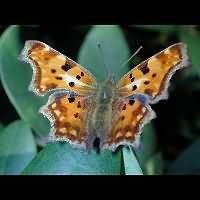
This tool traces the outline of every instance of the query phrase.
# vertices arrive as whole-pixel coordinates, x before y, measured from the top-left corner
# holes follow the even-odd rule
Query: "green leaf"
[[[109,72],[115,72],[115,78],[118,79],[126,72],[127,72],[128,68],[124,67],[119,67],[123,62],[127,60],[130,55],[128,46],[123,34],[119,26],[113,25],[98,25],[93,27],[86,36],[78,54],[78,61],[81,65],[85,67],[95,75],[99,80],[103,80],[108,78],[108,73],[106,67],[108,68]],[[101,49],[98,48],[98,42],[101,46]],[[105,62],[106,68],[104,65]]]
[[[31,131],[28,125],[24,122],[19,120],[12,123],[7,127],[4,129],[3,133],[0,134],[0,174],[19,174],[32,159],[36,154],[36,145]]]
[[[199,57],[200,45],[200,35],[198,34],[193,34],[189,32],[182,30],[183,31],[179,31],[178,36],[179,36],[179,40],[186,43],[188,46],[188,53],[190,58],[192,62],[192,66],[191,70],[193,74],[193,75],[197,75],[200,76],[200,61]]]
[[[125,174],[128,175],[143,175],[142,170],[140,167],[140,166],[133,152],[132,148],[128,147],[123,147],[122,151],[123,153],[124,166],[125,170]]]
[[[146,173],[144,174],[149,175],[162,175],[163,173],[163,165],[162,154],[163,153],[159,152],[157,153],[152,156],[151,157],[146,163],[145,170]]]
[[[189,146],[185,151],[180,154],[180,155],[173,163],[169,168],[167,171],[167,174],[200,174],[200,161],[199,157],[200,153],[200,139],[197,139],[194,143]]]
[[[149,158],[155,153],[156,149],[156,144],[155,131],[153,126],[154,125],[150,123],[145,126],[144,126],[141,137],[141,147],[137,152],[136,150],[136,154],[138,158],[140,165],[144,172],[145,174],[146,172],[146,163]]]
[[[3,124],[0,123],[0,134],[2,132],[4,128]]]
[[[0,75],[2,83],[7,95],[8,95],[9,99],[17,111],[21,118],[29,124],[36,132],[40,136],[47,136],[49,131],[50,125],[47,119],[42,116],[37,110],[48,100],[45,98],[39,97],[34,94],[28,91],[28,87],[31,81],[32,73],[31,65],[23,63],[18,60],[18,56],[22,49],[24,44],[21,43],[19,38],[20,30],[19,26],[10,26],[5,30],[0,39]]]
[[[143,29],[147,31],[157,32],[164,33],[172,33],[177,31],[177,26],[175,25],[134,25],[133,27],[139,28]]]
[[[59,142],[55,142],[46,146],[32,161],[25,169],[22,174],[45,174],[74,175],[82,174],[89,175],[114,175],[120,174],[121,152],[113,153],[110,151],[104,151],[99,154],[94,151],[88,153],[85,151],[80,151],[82,150],[72,148],[68,143],[64,142],[63,143]]]

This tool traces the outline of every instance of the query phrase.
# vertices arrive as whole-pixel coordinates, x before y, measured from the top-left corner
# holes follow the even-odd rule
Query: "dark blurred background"
[[[199,110],[200,94],[200,82],[199,75],[193,68],[187,68],[179,71],[173,76],[169,90],[169,99],[166,101],[161,101],[157,104],[152,106],[157,115],[156,119],[152,121],[156,131],[157,144],[157,148],[161,150],[163,159],[170,162],[175,160],[179,155],[182,152],[199,137],[200,129],[200,114]],[[192,36],[193,38],[200,37],[200,26],[120,26],[124,34],[131,52],[134,53],[140,45],[144,48],[138,53],[139,60],[132,62],[130,69],[140,61],[144,60],[172,44],[180,41],[185,38],[181,36],[185,32],[191,36],[188,40],[190,43],[190,56],[193,52],[191,45]],[[27,39],[35,38],[46,43],[74,60],[77,60],[77,54],[85,36],[92,26],[90,25],[77,25],[39,26],[36,25],[32,26],[22,26],[21,37],[23,41]],[[0,118],[2,124],[7,125],[11,122],[19,118],[19,116],[10,102],[1,84],[0,87],[1,107]],[[0,34],[8,27],[0,25]],[[200,43],[199,46],[200,51]]]

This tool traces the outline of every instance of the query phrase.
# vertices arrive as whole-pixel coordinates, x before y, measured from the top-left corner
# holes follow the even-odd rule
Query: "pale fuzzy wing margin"
[[[109,131],[102,140],[100,145],[102,150],[104,149],[108,149],[114,151],[115,151],[118,146],[123,145],[128,146],[132,146],[137,149],[140,143],[140,137],[143,126],[148,123],[157,116],[156,115],[155,113],[148,104],[143,104],[139,99],[135,98],[122,98],[117,100],[116,101],[113,106],[113,120],[111,129]]]
[[[49,135],[49,142],[56,141],[65,141],[70,143],[73,147],[81,149],[90,150],[94,139],[89,130],[89,123],[90,115],[94,107],[94,103],[90,97],[84,97],[76,96],[68,92],[55,92],[54,94],[50,95],[49,99],[46,105],[40,108],[39,112],[49,119],[51,125],[51,129]]]

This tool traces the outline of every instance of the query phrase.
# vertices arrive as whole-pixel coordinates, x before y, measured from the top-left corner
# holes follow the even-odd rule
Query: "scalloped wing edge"
[[[178,70],[182,68],[189,67],[191,66],[191,62],[188,56],[187,51],[187,45],[184,43],[177,43],[171,46],[169,47],[171,47],[175,45],[180,44],[184,46],[182,47],[181,48],[182,61],[171,70],[167,76],[166,80],[165,81],[164,87],[161,93],[162,94],[160,94],[153,100],[152,101],[150,97],[149,99],[149,103],[151,104],[154,104],[160,101],[161,100],[167,100],[169,96],[168,89],[170,85],[170,81],[172,77],[175,73]]]
[[[36,66],[35,68],[35,65],[32,60],[28,57],[28,53],[32,46],[35,42],[38,42],[46,46],[51,49],[51,50],[59,55],[66,57],[68,59],[73,62],[78,66],[84,71],[90,75],[96,82],[96,86],[97,84],[97,83],[96,79],[93,74],[79,64],[74,61],[68,57],[52,48],[52,47],[42,42],[35,40],[27,40],[25,43],[24,47],[18,57],[19,60],[23,62],[28,63],[31,65],[33,72],[33,74],[31,82],[28,88],[28,90],[33,92],[37,95],[39,96],[43,96],[52,91],[59,90],[63,90],[70,91],[69,89],[63,88],[58,88],[50,89],[47,91],[43,93],[38,90],[35,84],[37,77],[38,71]]]
[[[55,101],[56,95],[60,95],[62,94],[64,95],[71,94],[71,92],[65,91],[61,92],[55,92],[49,96],[48,102],[39,109],[39,112],[50,121],[50,123],[51,127],[50,132],[48,136],[48,142],[60,141],[64,141],[69,143],[73,147],[77,149],[82,149],[87,150],[86,144],[82,143],[74,142],[68,139],[63,137],[57,138],[55,135],[55,133],[56,129],[54,128],[55,120],[55,119],[51,112],[49,111],[48,106]]]
[[[147,59],[140,63],[141,65],[152,58],[156,56],[162,52],[163,52],[169,48],[170,48],[176,45],[182,45],[181,52],[182,57],[182,61],[177,65],[176,66],[173,70],[171,70],[167,77],[165,81],[165,84],[163,89],[161,93],[153,100],[150,99],[152,98],[147,98],[149,99],[148,103],[150,104],[154,104],[160,101],[161,100],[167,100],[169,96],[168,92],[168,88],[170,85],[170,80],[177,70],[179,70],[179,69],[191,66],[191,61],[188,56],[187,51],[187,45],[185,43],[181,42],[180,42],[172,45],[159,52]],[[118,87],[119,82],[131,72],[129,71],[124,75],[123,75],[121,79],[118,81],[117,85]],[[130,71],[132,71],[138,67],[138,65],[137,65]],[[138,94],[133,94],[136,95]]]
[[[118,147],[122,145],[126,146],[130,146],[136,149],[140,146],[140,139],[143,127],[147,124],[153,119],[156,118],[156,113],[151,109],[150,105],[147,104],[145,105],[149,112],[148,113],[140,123],[139,125],[139,129],[137,133],[136,134],[136,138],[134,142],[132,142],[132,143],[126,140],[124,140],[116,144],[112,144],[112,145],[105,144],[101,146],[101,150],[106,150],[106,149],[110,150],[114,152]]]

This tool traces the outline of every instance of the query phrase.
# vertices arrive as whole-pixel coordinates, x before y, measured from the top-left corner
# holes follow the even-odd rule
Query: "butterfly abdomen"
[[[95,129],[96,135],[96,136],[100,138],[108,131],[112,124],[112,105],[115,93],[114,92],[114,88],[112,84],[105,82],[98,89],[95,101],[96,101],[96,106],[93,113],[92,120],[93,128]]]

